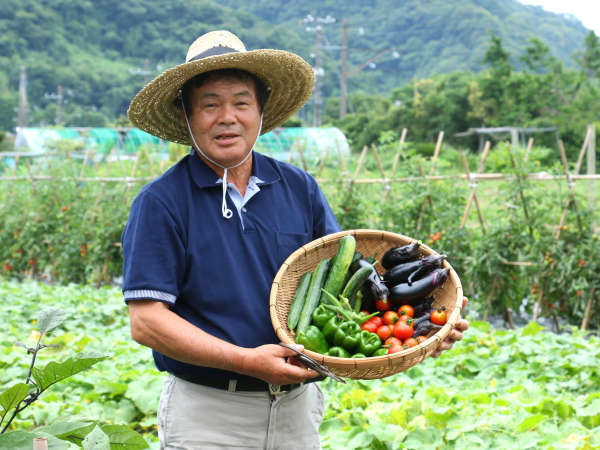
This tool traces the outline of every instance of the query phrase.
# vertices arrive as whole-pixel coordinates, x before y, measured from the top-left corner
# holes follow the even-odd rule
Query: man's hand
[[[242,364],[242,374],[249,375],[261,379],[269,383],[282,385],[300,383],[319,376],[317,372],[307,368],[295,358],[295,352],[282,346],[273,344],[269,344],[246,350],[244,353]],[[295,344],[297,350],[302,351],[305,347]]]
[[[443,351],[448,350],[452,347],[454,343],[461,340],[463,336],[463,332],[467,330],[469,326],[469,322],[465,319],[459,318],[454,328],[431,356],[434,357],[438,357]],[[463,297],[463,301],[462,310],[467,306],[468,301],[467,297]]]

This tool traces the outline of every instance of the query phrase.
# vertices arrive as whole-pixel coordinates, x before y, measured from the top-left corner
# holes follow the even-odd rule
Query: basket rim
[[[325,366],[338,364],[343,361],[346,367],[352,367],[357,370],[374,367],[374,363],[385,361],[388,367],[392,368],[396,360],[404,359],[410,356],[417,355],[424,359],[436,350],[454,328],[461,314],[463,299],[463,292],[462,285],[457,273],[448,261],[444,259],[443,267],[449,269],[449,276],[456,288],[456,297],[452,311],[443,327],[424,341],[416,346],[391,354],[373,357],[359,358],[348,358],[334,357],[318,353],[305,349],[304,352]],[[290,344],[295,344],[294,340],[289,338],[286,332],[286,326],[280,322],[277,313],[277,292],[282,279],[289,268],[295,260],[306,255],[313,250],[339,240],[344,236],[349,234],[357,238],[367,236],[384,241],[399,240],[408,243],[419,242],[425,253],[438,255],[440,254],[418,240],[402,234],[382,230],[370,229],[351,229],[332,233],[314,240],[302,246],[288,256],[279,269],[272,283],[269,304],[272,324],[279,339],[283,342]],[[348,364],[351,360],[354,364]]]

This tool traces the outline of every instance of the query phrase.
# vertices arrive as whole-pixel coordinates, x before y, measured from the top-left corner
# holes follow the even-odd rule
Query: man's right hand
[[[295,358],[296,353],[292,350],[275,344],[269,344],[254,348],[246,349],[243,353],[241,364],[240,373],[264,380],[268,383],[282,385],[300,383],[319,376],[316,371],[307,368]],[[297,350],[302,351],[304,346],[296,345]]]

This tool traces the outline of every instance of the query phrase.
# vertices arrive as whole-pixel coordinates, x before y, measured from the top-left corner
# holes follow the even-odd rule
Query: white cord
[[[226,198],[227,190],[227,175],[228,169],[236,168],[244,163],[252,153],[253,147],[261,133],[262,127],[263,116],[261,112],[259,128],[256,140],[248,152],[242,160],[233,166],[226,167],[213,160],[204,153],[195,140],[188,118],[187,112],[185,108],[185,103],[183,102],[181,90],[179,92],[179,96],[183,110],[189,134],[193,142],[195,149],[210,162],[224,170],[222,181],[222,216],[227,219],[229,219],[233,216],[233,212],[227,206]]]

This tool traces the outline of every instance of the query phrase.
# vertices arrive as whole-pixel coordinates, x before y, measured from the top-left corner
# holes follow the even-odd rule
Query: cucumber
[[[373,270],[372,266],[365,265],[356,271],[351,277],[348,281],[343,290],[341,295],[349,299],[353,298],[357,291],[359,291],[362,286],[371,274]]]
[[[312,273],[307,271],[300,279],[299,284],[297,288],[293,299],[290,308],[288,315],[288,326],[291,331],[297,326],[305,301],[307,292],[311,281]]]
[[[354,272],[352,268],[352,264],[363,257],[362,253],[355,251],[350,265],[350,269],[348,270],[344,279],[343,286],[345,287],[350,279]]]
[[[305,332],[312,320],[312,313],[319,303],[321,295],[321,291],[326,279],[330,264],[330,259],[324,259],[319,262],[312,275],[302,310],[298,322],[296,333]]]
[[[356,243],[354,236],[350,235],[345,235],[340,239],[338,249],[336,255],[335,255],[324,286],[324,289],[334,296],[337,299],[342,290],[344,281],[355,253]],[[321,302],[330,303],[322,297],[321,297]]]

